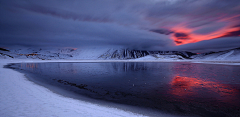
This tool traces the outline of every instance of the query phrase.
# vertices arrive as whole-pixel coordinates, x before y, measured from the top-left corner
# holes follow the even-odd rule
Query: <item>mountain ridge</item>
[[[125,60],[132,59],[141,60],[139,59],[150,60],[183,60],[240,60],[240,47],[223,51],[215,52],[210,52],[198,54],[190,52],[184,51],[157,51],[139,50],[120,48],[89,48],[91,49],[82,48],[84,49],[68,48],[43,49],[40,48],[36,49],[31,48],[17,49],[0,49],[0,58],[6,58],[29,59],[27,58],[36,59],[48,60],[55,59],[75,59],[86,60],[90,59],[93,60],[97,59],[106,60],[110,59],[115,60]]]

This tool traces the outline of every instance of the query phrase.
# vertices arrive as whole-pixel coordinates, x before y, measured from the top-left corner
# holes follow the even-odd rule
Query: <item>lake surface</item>
[[[145,108],[168,113],[179,115],[208,116],[224,117],[227,116],[240,116],[240,66],[226,65],[203,64],[195,63],[172,62],[166,63],[162,62],[158,63],[154,62],[150,62],[146,63],[140,62],[133,63],[129,62],[125,63],[117,62],[115,63],[28,63],[10,64],[8,67],[24,73],[31,77],[33,81],[41,82],[47,84],[61,88],[68,91],[76,93],[76,95],[87,96],[85,97],[121,104]]]

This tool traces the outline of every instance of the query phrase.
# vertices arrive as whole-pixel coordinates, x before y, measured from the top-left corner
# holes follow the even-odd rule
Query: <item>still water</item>
[[[153,110],[180,115],[207,116],[240,116],[240,66],[226,65],[219,65],[207,64],[171,62],[167,63],[150,63],[152,62],[145,63],[141,62],[133,63],[128,62],[124,63],[117,62],[115,63],[26,63],[12,64],[7,67],[9,67],[25,73],[35,81],[41,82],[59,87],[83,96],[90,98],[128,105],[152,109]]]

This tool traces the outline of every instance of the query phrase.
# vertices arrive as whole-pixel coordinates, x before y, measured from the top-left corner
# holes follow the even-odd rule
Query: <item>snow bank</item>
[[[60,95],[56,94],[45,88],[41,86],[37,85],[32,82],[27,80],[24,75],[13,70],[3,68],[3,64],[4,65],[11,62],[23,62],[23,60],[12,60],[0,59],[0,90],[1,88],[0,95],[0,116],[5,117],[18,117],[22,116],[27,117],[51,117],[49,116],[65,117],[69,116],[74,117],[81,117],[79,116],[85,117],[94,116],[111,117],[115,116],[116,117],[123,116],[127,117],[128,116],[143,116],[138,114],[133,113],[114,108],[110,108],[82,101],[70,98],[64,97]],[[41,62],[39,61],[31,61],[34,62]],[[25,61],[30,62],[31,60]]]

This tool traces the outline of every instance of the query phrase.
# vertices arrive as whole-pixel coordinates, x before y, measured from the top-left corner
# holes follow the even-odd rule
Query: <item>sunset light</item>
[[[239,36],[240,27],[226,26],[213,32],[211,32],[207,34],[197,34],[193,32],[200,29],[198,28],[188,28],[186,25],[182,24],[181,25],[177,25],[177,26],[172,28],[171,30],[175,32],[171,35],[171,39],[173,39],[176,45],[181,45],[190,43],[194,43],[205,40],[209,40],[218,38],[223,37]],[[230,34],[233,32],[237,32],[237,34]]]

